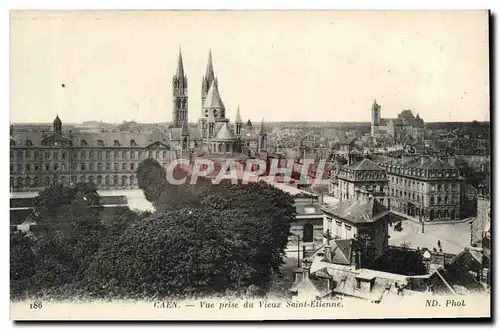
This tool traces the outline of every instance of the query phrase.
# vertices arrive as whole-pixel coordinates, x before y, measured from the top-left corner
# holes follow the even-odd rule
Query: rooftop
[[[326,213],[356,224],[363,223],[372,223],[382,218],[390,213],[378,200],[370,196],[371,197],[357,199],[353,198],[342,201],[333,206],[327,206],[322,208],[322,211]]]
[[[361,171],[365,170],[376,171],[384,171],[386,170],[382,168],[372,161],[366,158],[362,160],[347,166],[345,168],[354,170],[355,171]]]

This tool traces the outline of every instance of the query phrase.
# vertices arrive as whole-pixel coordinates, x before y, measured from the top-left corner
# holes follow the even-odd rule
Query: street
[[[394,225],[389,228],[389,245],[396,246],[400,246],[405,243],[409,244],[409,248],[427,248],[431,250],[435,247],[438,251],[438,239],[441,243],[441,246],[444,253],[459,254],[465,247],[470,245],[470,226],[468,221],[460,223],[446,224],[425,224],[424,229],[424,233],[422,233],[422,225],[413,221],[407,220],[402,222],[402,232],[394,231]]]

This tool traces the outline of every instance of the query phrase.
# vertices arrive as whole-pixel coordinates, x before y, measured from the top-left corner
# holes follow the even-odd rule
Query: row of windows
[[[389,182],[396,184],[400,184],[404,187],[415,190],[420,191],[424,191],[425,186],[425,182],[420,182],[416,180],[395,177],[393,176]],[[429,184],[431,191],[435,191],[439,192],[444,191],[455,191],[459,189],[459,184],[449,183],[441,183],[437,184]]]
[[[138,163],[96,163],[98,164],[90,163],[87,164],[83,163],[73,163],[71,166],[72,170],[79,171],[123,171],[135,171],[139,167]],[[67,171],[67,163],[58,164],[60,163],[46,163],[41,166],[37,164],[23,164],[19,163],[17,164],[10,164],[10,169],[11,173],[19,172],[23,172],[23,168],[27,172],[38,172],[42,169],[44,171],[59,171],[63,172]],[[168,164],[164,163],[163,162],[164,169]]]
[[[119,140],[114,140],[113,142],[113,146],[116,147],[121,147],[122,145]],[[88,142],[86,140],[82,139],[81,141],[80,139],[80,146],[89,146]],[[97,140],[97,144],[100,148],[105,146],[105,142],[102,140]],[[24,144],[24,145],[29,147],[33,146],[33,144],[31,140],[27,139]],[[132,138],[129,143],[130,146],[133,147],[137,146],[137,143]],[[47,140],[43,142],[42,141],[42,145],[46,146],[50,145],[52,141]],[[10,140],[10,145],[15,147],[16,143],[14,140]],[[57,142],[54,142],[55,145],[57,145]]]
[[[427,212],[423,211],[424,210],[419,208],[409,209],[406,203],[395,203],[394,207],[398,210],[409,215],[414,216],[428,216],[430,220],[445,218],[451,219],[455,219],[459,217],[459,213],[458,209],[435,209],[437,210],[432,209]]]
[[[135,176],[108,176],[110,175],[102,176],[100,175],[95,177],[91,176],[86,177],[84,176],[72,176],[72,183],[83,183],[85,182],[97,184],[99,186],[105,185],[106,186],[112,185],[115,186],[134,186],[137,184]],[[58,183],[65,184],[69,183],[69,177],[63,176],[58,178],[52,177],[47,176],[41,180],[37,177],[29,178],[31,177],[18,177],[17,179],[13,177],[10,178],[10,186],[16,188],[20,188],[27,187],[25,188],[34,187],[47,186]]]
[[[157,152],[149,151],[150,152],[134,151],[94,151],[76,151],[72,154],[74,159],[80,159],[82,160],[87,159],[91,160],[102,159],[141,159],[144,157],[149,158],[153,158],[154,155],[156,159],[165,159],[169,156],[167,151],[155,151]],[[45,151],[43,152],[35,150],[36,151],[27,150],[23,151],[19,149],[17,152],[11,151],[10,154],[11,159],[15,158],[19,160],[26,159],[43,159],[52,160],[67,159],[67,151]]]
[[[388,170],[390,173],[394,173],[406,175],[425,177],[427,176],[432,178],[436,177],[441,178],[443,177],[448,178],[452,177],[453,178],[457,178],[457,172],[454,170],[428,170],[413,168],[409,168],[389,165]]]
[[[413,192],[412,193],[392,188],[391,187],[390,193],[392,197],[398,197],[406,200],[415,201],[419,203],[424,201],[423,195]],[[451,195],[451,198],[448,196],[441,197],[443,196],[431,196],[429,201],[431,205],[436,204],[440,205],[441,204],[450,204],[448,203],[454,204],[458,203],[458,195]]]

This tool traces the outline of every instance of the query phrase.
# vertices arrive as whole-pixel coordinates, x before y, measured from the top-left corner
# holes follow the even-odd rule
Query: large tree
[[[128,210],[112,210],[108,208],[92,207],[87,202],[92,191],[77,189],[53,188],[57,198],[50,197],[46,192],[42,193],[38,204],[38,208],[53,210],[50,216],[43,214],[43,225],[33,233],[34,240],[26,246],[18,236],[14,249],[13,256],[29,256],[15,259],[15,265],[11,269],[16,277],[17,289],[25,285],[24,292],[66,298],[89,294],[109,298],[151,298],[161,296],[201,296],[243,292],[250,287],[258,287],[263,293],[267,290],[273,275],[278,273],[284,257],[291,224],[295,219],[295,207],[291,196],[265,183],[259,183],[234,185],[225,180],[217,186],[212,184],[171,186],[165,183],[161,168],[150,162],[150,166],[141,169],[141,178],[145,193],[157,206],[153,214],[141,214]],[[21,277],[19,270],[25,260],[32,267],[26,278]]]
[[[202,295],[244,291],[251,286],[258,286],[263,292],[267,289],[272,275],[278,272],[283,261],[291,223],[295,217],[292,196],[264,183],[244,185],[233,185],[225,181],[222,185],[185,187],[177,198],[174,208],[165,208],[146,219],[136,219],[115,240],[105,240],[85,276],[92,291],[102,295],[138,297]]]
[[[167,184],[166,173],[162,166],[154,159],[149,158],[140,163],[137,170],[137,179],[139,188],[143,190],[146,199],[150,202],[154,204],[158,199],[160,195],[166,187]]]

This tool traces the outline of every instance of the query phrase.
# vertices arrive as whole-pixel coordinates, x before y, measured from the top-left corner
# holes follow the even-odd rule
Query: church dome
[[[230,130],[228,125],[227,122],[221,127],[214,140],[221,141],[232,141],[236,140],[236,137],[232,131]]]

